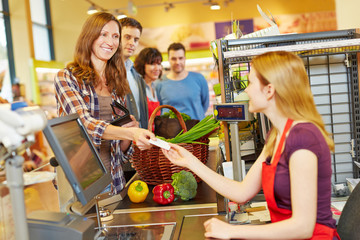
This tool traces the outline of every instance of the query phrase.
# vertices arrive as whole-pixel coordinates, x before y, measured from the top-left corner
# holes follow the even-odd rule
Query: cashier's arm
[[[206,230],[205,237],[225,238],[228,239],[232,238],[251,239],[308,239],[312,236],[316,220],[317,198],[317,172],[318,168],[316,155],[308,150],[298,150],[291,155],[289,164],[291,191],[292,217],[288,219],[279,222],[262,225],[231,225],[214,218],[206,221],[204,225]]]
[[[176,145],[172,144],[171,145],[172,148],[168,151],[163,151],[166,157],[168,157],[171,162],[177,165],[189,168],[192,171],[203,180],[217,192],[233,201],[240,203],[245,203],[256,195],[260,191],[261,187],[261,173],[262,163],[265,158],[265,154],[262,152],[247,174],[245,178],[242,182],[235,181],[218,174],[209,168],[201,162],[194,156],[186,150]]]

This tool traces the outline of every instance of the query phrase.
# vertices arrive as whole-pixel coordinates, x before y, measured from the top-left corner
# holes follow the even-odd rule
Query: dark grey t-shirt
[[[110,105],[112,102],[112,97],[110,96],[98,96],[100,111],[100,119],[110,121],[112,120],[112,110]],[[110,172],[111,163],[110,162],[111,147],[110,142],[109,140],[103,140],[101,141],[100,150],[100,157],[107,170]]]
[[[274,187],[274,195],[279,208],[282,208],[291,210],[290,178],[289,173],[289,161],[292,154],[296,151],[302,149],[306,149],[312,152],[317,156],[318,162],[318,189],[317,212],[317,220],[316,222],[330,227],[335,229],[335,221],[332,217],[331,206],[331,180],[332,174],[330,150],[323,136],[318,128],[313,123],[297,123],[291,130],[286,140],[284,150],[280,158],[276,171]],[[269,157],[265,161],[270,162],[271,158]]]

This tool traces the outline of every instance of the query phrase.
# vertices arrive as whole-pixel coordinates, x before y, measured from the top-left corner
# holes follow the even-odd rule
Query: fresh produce
[[[209,115],[202,120],[193,127],[188,131],[184,133],[182,131],[175,137],[166,141],[173,143],[195,143],[204,144],[194,141],[202,137],[211,132],[215,129],[219,127],[219,121],[215,120],[212,115]]]
[[[153,191],[154,197],[153,195],[153,200],[158,203],[164,205],[168,204],[174,201],[175,196],[174,193],[174,188],[171,184],[167,183],[163,184],[161,184],[154,187]]]
[[[191,199],[195,197],[197,193],[197,183],[195,178],[191,172],[186,171],[182,170],[182,171],[173,174],[171,178],[173,179],[172,183],[171,184],[174,188],[175,192],[174,190],[175,195],[178,195],[182,200],[186,201]]]
[[[144,202],[149,192],[149,191],[148,187],[146,183],[140,180],[137,180],[130,184],[128,191],[128,195],[130,199],[133,203],[139,203]]]
[[[177,117],[175,113],[171,110],[168,111],[170,112],[166,112],[161,116],[165,117],[177,119]],[[184,122],[188,120],[191,120],[191,117],[188,115],[184,113],[180,113],[180,114],[182,117],[184,121]]]

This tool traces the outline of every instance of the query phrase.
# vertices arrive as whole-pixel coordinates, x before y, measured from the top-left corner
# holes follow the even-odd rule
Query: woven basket
[[[156,146],[152,146],[149,150],[145,150],[141,151],[135,144],[135,151],[133,156],[131,160],[132,165],[135,169],[142,180],[151,185],[156,185],[164,183],[171,183],[172,181],[171,177],[173,173],[179,172],[182,170],[190,171],[188,169],[174,165],[164,156],[160,148]],[[206,144],[182,143],[177,144],[183,147],[189,151],[195,156],[202,162],[206,164],[208,157],[208,146],[209,140],[208,135],[195,140],[198,142],[204,143]],[[163,108],[169,108],[175,113],[179,120],[181,126],[185,133],[187,131],[185,123],[180,113],[173,107],[169,105],[161,105],[155,109],[150,117],[148,127],[149,131],[152,131],[153,122],[157,112]],[[201,182],[201,179],[193,173],[194,176],[197,182]]]

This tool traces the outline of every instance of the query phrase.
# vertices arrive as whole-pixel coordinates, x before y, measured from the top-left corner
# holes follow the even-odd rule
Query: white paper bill
[[[170,150],[170,146],[167,142],[157,138],[156,141],[155,141],[151,139],[150,138],[149,143],[153,144],[153,145],[157,146],[166,150]]]

